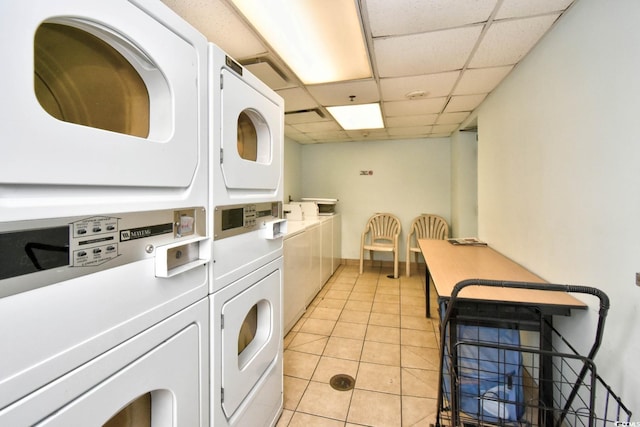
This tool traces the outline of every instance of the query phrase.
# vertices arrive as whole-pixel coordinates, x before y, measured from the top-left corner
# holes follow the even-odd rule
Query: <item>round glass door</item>
[[[129,61],[112,46],[93,34],[73,26],[56,23],[42,23],[36,32],[34,44],[34,90],[39,103],[45,111],[58,120],[145,138],[149,135],[150,123],[150,109],[149,94],[142,78]]]

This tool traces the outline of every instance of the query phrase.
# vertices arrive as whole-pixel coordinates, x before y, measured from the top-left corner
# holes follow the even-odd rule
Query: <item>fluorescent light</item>
[[[368,78],[372,76],[363,34],[355,0],[231,0],[240,11],[287,64],[304,84],[314,84]]]
[[[327,109],[341,126],[346,130],[369,129],[378,129],[384,127],[379,103],[374,103],[370,104],[365,104],[327,107]]]

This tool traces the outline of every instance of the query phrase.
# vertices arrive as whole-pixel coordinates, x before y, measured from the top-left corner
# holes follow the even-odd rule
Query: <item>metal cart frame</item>
[[[598,374],[593,359],[601,345],[605,321],[609,306],[609,299],[605,293],[594,287],[472,279],[460,282],[454,288],[450,297],[441,299],[441,307],[446,307],[441,320],[439,385],[436,426],[456,427],[509,425],[528,426],[592,426],[618,422],[629,422],[632,414]],[[583,357],[553,326],[551,320],[553,314],[540,307],[527,304],[466,299],[458,295],[467,286],[501,287],[587,294],[598,298],[600,302],[599,314],[593,343],[587,355]],[[483,360],[470,364],[467,356],[463,361],[460,355],[462,349],[476,349],[475,354],[481,354],[480,350],[492,349],[501,351],[518,352],[521,357],[524,375],[524,396],[521,401],[512,401],[496,395],[463,396],[461,383],[482,375],[480,371]],[[514,346],[510,343],[463,339],[458,338],[459,327],[470,326],[534,331],[540,334],[539,344]],[[486,417],[482,408],[476,413],[465,413],[462,409],[461,398],[477,398],[479,409],[485,403],[499,408],[509,404],[523,414],[517,421],[495,417]]]

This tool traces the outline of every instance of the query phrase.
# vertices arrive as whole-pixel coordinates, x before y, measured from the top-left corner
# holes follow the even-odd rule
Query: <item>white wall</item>
[[[450,140],[446,138],[431,139],[319,144],[302,146],[302,183],[303,197],[318,197],[339,198],[337,210],[342,213],[342,257],[349,259],[359,259],[360,235],[369,217],[376,212],[390,212],[399,217],[403,227],[400,245],[400,259],[404,260],[405,237],[412,220],[421,213],[435,213],[450,221]],[[378,254],[375,259],[392,259],[390,254]],[[372,170],[374,175],[360,176],[360,170]]]
[[[293,200],[297,200],[302,197],[301,164],[301,145],[294,141],[288,138],[284,138],[284,175],[283,198],[283,203],[288,203],[290,196]]]
[[[451,137],[451,186],[452,190],[451,199],[451,212],[450,233],[451,237],[470,237],[478,235],[477,220],[478,213],[477,204],[477,132],[455,132]]]
[[[635,413],[633,421],[640,421],[640,365],[637,360],[640,349],[640,287],[635,286],[635,273],[640,271],[640,147],[636,127],[640,113],[640,32],[637,28],[640,16],[640,2],[636,0],[579,0],[531,53],[484,103],[478,111],[479,148],[478,163],[479,235],[499,250],[551,282],[593,285],[609,294],[611,304],[602,347],[596,361],[600,373]],[[593,306],[586,312],[575,312],[571,318],[556,319],[564,334],[584,352],[592,342],[590,325],[595,321],[597,307]]]

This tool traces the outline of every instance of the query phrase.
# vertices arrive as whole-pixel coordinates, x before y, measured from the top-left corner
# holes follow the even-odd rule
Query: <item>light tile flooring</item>
[[[359,276],[358,266],[346,266],[342,265],[325,285],[306,312],[284,339],[284,410],[277,426],[427,426],[435,422],[439,355],[437,329],[437,321],[425,318],[424,273],[413,273],[412,277],[388,278],[392,269],[369,267]],[[355,378],[355,389],[347,391],[336,391],[329,384],[330,377],[337,374],[347,374]]]

